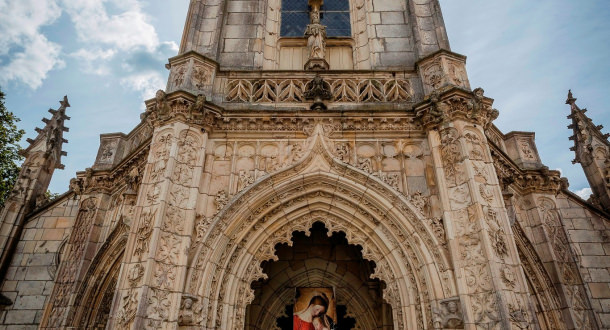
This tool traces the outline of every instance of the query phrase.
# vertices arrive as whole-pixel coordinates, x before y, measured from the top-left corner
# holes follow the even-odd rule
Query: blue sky
[[[50,188],[53,192],[65,192],[69,178],[93,164],[99,143],[99,133],[128,132],[138,123],[144,100],[153,97],[156,90],[165,87],[167,72],[164,66],[168,58],[176,55],[188,7],[189,0],[153,1],[133,0],[0,0],[0,86],[7,95],[6,106],[23,120],[18,125],[27,131],[27,137],[35,136],[34,127],[44,125],[40,121],[49,107],[57,108],[59,100],[67,93],[72,107],[68,111],[70,132],[66,133],[68,157],[64,157],[65,169],[56,171]],[[606,59],[610,52],[610,1],[539,0],[535,1],[519,0],[440,0],[452,50],[468,56],[468,72],[472,87],[484,87],[487,96],[494,98],[500,116],[495,123],[503,131],[534,131],[539,152],[545,164],[553,169],[561,169],[564,176],[568,176],[573,192],[589,187],[579,165],[572,165],[573,152],[569,151],[571,131],[567,129],[569,108],[564,104],[568,89],[572,88],[580,106],[589,109],[588,115],[598,124],[610,123],[610,115],[606,103],[610,101],[610,65]]]

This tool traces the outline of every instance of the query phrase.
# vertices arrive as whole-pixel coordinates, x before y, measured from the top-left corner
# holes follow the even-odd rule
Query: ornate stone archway
[[[562,318],[561,311],[560,299],[551,279],[537,253],[533,245],[529,240],[518,222],[512,226],[519,255],[530,292],[530,297],[534,310],[534,318],[536,316],[539,326],[550,329],[565,329],[566,325]]]
[[[444,245],[405,197],[376,177],[334,159],[329,152],[319,128],[312,139],[311,152],[296,164],[262,180],[234,197],[201,231],[206,233],[194,243],[185,292],[199,301],[196,310],[201,325],[208,328],[243,329],[246,305],[255,297],[250,283],[267,276],[261,270],[261,262],[276,259],[275,246],[279,243],[292,244],[291,237],[294,231],[308,231],[314,222],[321,221],[330,232],[345,232],[348,243],[361,246],[363,257],[374,262],[377,266],[372,277],[382,280],[386,285],[383,296],[393,309],[394,329],[423,328],[432,324],[431,302],[454,296],[456,292]]]
[[[343,234],[332,233],[326,229],[321,221],[317,221],[308,232],[294,232],[292,236],[293,246],[282,245],[275,247],[280,261],[263,263],[263,271],[271,277],[265,281],[259,281],[257,287],[254,286],[256,298],[247,308],[246,329],[277,329],[277,322],[282,316],[292,318],[292,314],[286,314],[286,307],[295,304],[295,288],[304,287],[333,287],[336,294],[336,302],[338,306],[343,306],[350,315],[358,329],[378,329],[391,323],[390,307],[382,301],[381,288],[385,284],[378,280],[371,280],[370,276],[374,271],[375,264],[361,257],[359,246],[349,245]],[[336,319],[342,329],[344,320]]]
[[[105,328],[108,320],[112,303],[116,288],[126,243],[128,227],[123,224],[119,224],[113,231],[98,252],[91,264],[86,276],[87,280],[82,283],[77,291],[74,305],[75,315],[72,319],[71,326],[78,328],[96,329],[101,328]]]

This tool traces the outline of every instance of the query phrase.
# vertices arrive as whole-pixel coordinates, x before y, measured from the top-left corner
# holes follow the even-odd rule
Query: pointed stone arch
[[[275,259],[275,246],[279,243],[292,244],[291,237],[294,231],[309,231],[314,222],[321,221],[330,232],[344,232],[349,244],[361,245],[364,258],[375,262],[376,268],[373,277],[382,280],[386,285],[383,298],[393,307],[394,328],[398,329],[427,327],[432,321],[430,303],[456,294],[452,271],[443,244],[426,223],[424,218],[410,203],[406,197],[373,175],[359,170],[334,158],[329,152],[319,127],[314,133],[308,154],[294,165],[264,178],[235,196],[210,222],[205,234],[194,246],[185,291],[199,300],[200,320],[201,326],[240,329],[244,326],[246,306],[254,299],[251,283],[267,276],[262,271],[261,262]]]
[[[82,282],[75,296],[74,307],[74,316],[71,320],[71,326],[78,328],[99,328],[102,322],[104,327],[110,312],[118,278],[123,255],[127,241],[127,236],[128,230],[127,226],[121,223],[113,231],[109,236],[107,240],[97,253],[90,266],[85,277],[86,280]]]
[[[519,256],[525,276],[531,291],[529,295],[539,303],[537,305],[542,309],[539,311],[535,311],[534,315],[538,318],[538,322],[544,324],[544,328],[553,329],[566,329],[564,320],[562,320],[560,299],[551,279],[537,253],[533,245],[529,240],[518,222],[512,226]]]

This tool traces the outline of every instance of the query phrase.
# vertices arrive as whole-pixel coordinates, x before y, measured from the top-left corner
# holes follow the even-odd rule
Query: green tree
[[[19,175],[20,168],[17,164],[24,158],[19,153],[21,148],[17,143],[25,133],[25,131],[17,128],[16,123],[20,121],[14,114],[6,109],[4,102],[5,95],[0,89],[0,207],[2,207],[6,199],[10,193]]]

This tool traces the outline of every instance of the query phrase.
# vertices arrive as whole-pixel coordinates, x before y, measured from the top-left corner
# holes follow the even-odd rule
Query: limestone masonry
[[[60,169],[70,102],[64,98],[26,150],[20,177],[0,216],[0,329],[293,329],[293,321],[313,326],[322,319],[333,329],[610,329],[610,143],[569,92],[566,109],[576,156],[595,194],[586,202],[569,191],[567,179],[542,164],[531,132],[501,132],[492,124],[499,114],[481,88],[471,89],[465,67],[466,57],[450,50],[438,0],[191,0],[179,54],[169,60],[168,86],[148,100],[140,124],[127,134],[102,134],[96,161],[70,181],[68,191],[51,202],[44,197],[54,169]],[[327,288],[334,299],[310,299],[317,312],[299,311],[296,294],[300,288]]]

